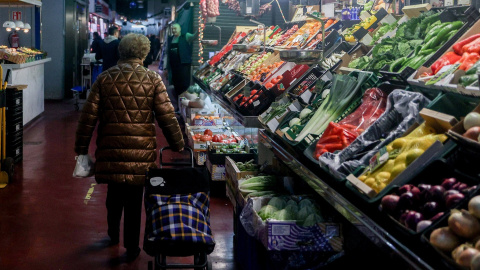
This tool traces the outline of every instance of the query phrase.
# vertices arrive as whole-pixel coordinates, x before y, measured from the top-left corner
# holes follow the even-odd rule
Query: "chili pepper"
[[[480,55],[477,53],[466,53],[468,52],[464,53],[462,57],[459,61],[461,64],[458,69],[464,70],[465,71],[469,69],[472,66],[480,59]]]
[[[318,145],[334,141],[338,141],[340,140],[340,136],[338,135],[329,135],[331,136],[323,137],[317,142],[317,146]]]
[[[479,38],[474,41],[469,43],[469,44],[463,46],[462,49],[464,53],[480,53],[480,38]]]
[[[430,49],[435,47],[441,44],[441,42],[445,40],[446,36],[452,31],[456,30],[462,27],[463,25],[464,24],[460,21],[456,21],[449,24],[444,28],[433,38],[434,42],[429,45],[431,46],[427,48],[423,48],[423,50]]]
[[[479,38],[480,38],[480,34],[476,34],[476,35],[471,36],[453,45],[452,50],[453,48],[453,51],[460,55],[463,54],[463,49],[462,51],[463,46],[464,46],[474,41]]]
[[[447,53],[439,59],[431,66],[432,74],[433,75],[434,75],[442,68],[447,65],[449,65],[453,64],[457,62],[461,59],[461,56],[452,51]]]
[[[343,149],[343,145],[340,143],[332,143],[330,144],[326,144],[325,146],[325,150],[327,150],[329,152],[334,152],[334,151]]]

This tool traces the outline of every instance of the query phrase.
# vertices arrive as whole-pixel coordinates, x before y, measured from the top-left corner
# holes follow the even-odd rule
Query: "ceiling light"
[[[13,30],[11,29],[16,27],[16,26],[14,22],[10,21],[5,21],[3,25],[4,29],[5,27],[7,32],[9,32]]]

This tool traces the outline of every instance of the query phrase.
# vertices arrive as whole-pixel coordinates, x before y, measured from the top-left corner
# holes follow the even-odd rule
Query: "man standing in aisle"
[[[119,35],[119,31],[117,27],[113,26],[108,29],[109,36],[105,38],[99,51],[95,56],[97,61],[103,58],[103,72],[116,65],[120,57],[118,49],[119,45],[119,41],[118,37]]]

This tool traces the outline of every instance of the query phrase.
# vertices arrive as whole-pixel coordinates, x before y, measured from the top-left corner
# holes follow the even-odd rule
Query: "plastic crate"
[[[478,104],[480,100],[479,98],[464,96],[459,94],[453,93],[447,92],[449,93],[443,93],[439,95],[428,105],[425,107],[428,109],[454,116],[458,120],[466,115],[474,109]]]
[[[307,147],[303,153],[306,156],[308,160],[315,164],[318,164],[318,160],[317,160],[312,156],[315,152],[316,148],[316,142],[318,141],[317,139],[314,143]],[[376,87],[388,94],[389,94],[395,90],[398,89],[405,89],[405,87],[404,86],[391,84],[384,83]],[[338,122],[342,121],[341,120],[341,119],[337,121]],[[344,180],[346,179],[341,179]]]
[[[18,140],[22,140],[23,138],[23,130],[24,129],[13,132],[7,132],[6,135],[6,143],[9,144],[14,142]]]
[[[253,97],[249,99],[249,105],[247,105],[247,114],[253,116],[257,116],[259,115],[269,108],[271,104],[275,101],[275,96],[273,92],[268,90],[264,87],[260,88],[262,90],[258,97],[259,98],[254,101],[253,102]],[[251,104],[250,100],[252,100]]]
[[[480,173],[480,168],[478,165],[478,160],[480,160],[480,153],[474,149],[467,148],[459,144],[455,149],[443,157],[447,163],[455,167],[459,171],[465,174],[475,177],[479,177]]]
[[[321,78],[325,72],[325,71],[321,69],[318,65],[313,65],[310,69],[305,72],[302,76],[291,85],[290,86],[287,90],[288,93],[297,96],[304,92],[305,91],[309,90],[316,84],[317,80]]]
[[[457,181],[465,183],[470,187],[476,186],[478,184],[478,180],[470,176],[463,174],[447,163],[445,160],[439,159],[427,166],[424,170],[404,184],[411,184],[417,187],[420,184],[441,185],[444,179],[453,177],[457,179]],[[392,222],[392,226],[408,237],[419,237],[424,231],[418,232],[408,229],[396,219],[400,217],[394,217],[386,213]],[[480,186],[478,186],[464,196],[466,197],[461,201],[444,210],[445,215],[448,214],[450,210],[455,208],[470,198],[473,193],[477,192]],[[399,186],[393,186],[388,189],[387,194],[398,194]],[[419,211],[419,209],[407,209],[410,210],[414,210]]]
[[[22,160],[23,158],[23,138],[20,138],[15,141],[10,143],[7,143],[6,148],[6,153],[7,157],[9,157],[13,158],[14,162],[16,163]]]

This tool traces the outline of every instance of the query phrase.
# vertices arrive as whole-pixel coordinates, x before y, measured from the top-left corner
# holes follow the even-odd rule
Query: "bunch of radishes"
[[[480,270],[480,264],[480,196],[475,196],[468,202],[468,211],[464,209],[460,210],[452,210],[452,211],[448,220],[448,227],[444,227],[436,229],[430,234],[430,243],[443,252],[450,253],[452,257],[458,265],[469,268],[473,270]]]

